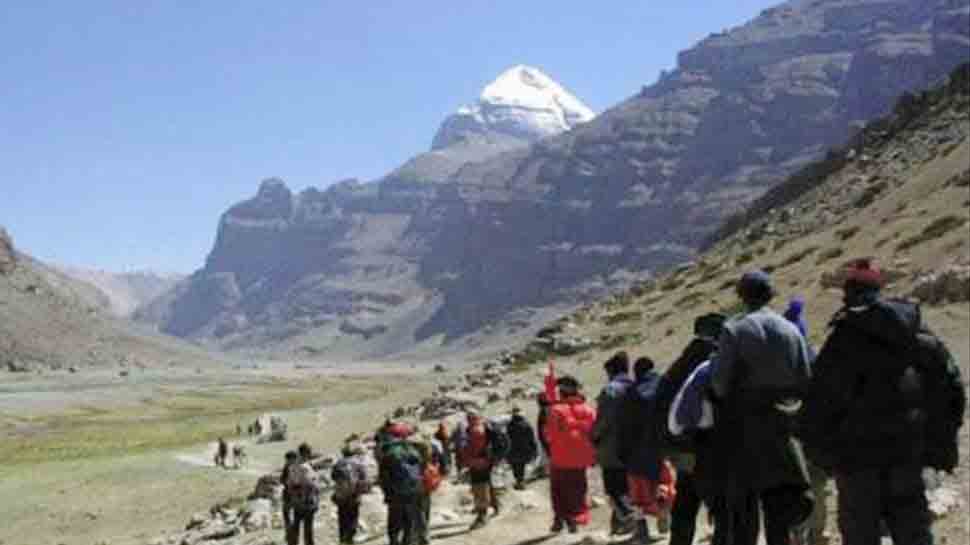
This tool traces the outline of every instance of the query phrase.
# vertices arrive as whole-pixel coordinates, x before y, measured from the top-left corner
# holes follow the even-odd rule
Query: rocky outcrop
[[[678,67],[633,97],[559,136],[548,136],[524,147],[515,131],[486,131],[452,120],[443,130],[467,135],[414,159],[376,183],[343,182],[323,191],[309,190],[295,196],[278,181],[266,182],[255,198],[231,208],[222,218],[218,238],[206,264],[174,302],[161,326],[165,331],[234,347],[270,344],[284,350],[329,351],[363,347],[371,355],[456,339],[495,323],[516,309],[574,301],[604,287],[616,271],[653,271],[690,258],[695,248],[724,218],[852,134],[861,122],[888,111],[898,94],[941,80],[967,54],[969,1],[924,2],[908,0],[796,0],[764,12],[748,24],[708,38],[679,56]]]
[[[6,274],[13,270],[16,264],[16,256],[12,241],[10,237],[4,229],[0,226],[0,274]]]

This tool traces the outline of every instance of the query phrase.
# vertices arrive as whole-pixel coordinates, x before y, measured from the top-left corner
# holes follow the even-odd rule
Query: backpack
[[[398,497],[415,497],[424,489],[424,460],[419,450],[414,444],[404,441],[395,441],[385,445],[382,450],[382,468],[384,472],[382,483],[387,494]]]
[[[353,498],[361,494],[362,490],[366,485],[366,483],[361,482],[359,469],[351,458],[343,458],[336,463],[331,472],[331,477],[334,483],[334,495],[337,500],[345,500]]]
[[[305,462],[291,465],[288,469],[287,474],[287,482],[285,483],[290,505],[299,510],[304,511],[316,510],[319,506],[319,488],[317,484],[317,476],[310,464]]]
[[[422,474],[422,482],[425,493],[430,494],[436,491],[440,486],[443,480],[443,477],[439,465],[436,463],[427,463]]]
[[[959,368],[956,364],[952,355],[943,342],[927,329],[923,329],[916,334],[913,344],[911,360],[921,382],[922,396],[921,404],[925,412],[924,429],[924,465],[943,471],[952,472],[959,462],[959,430],[962,425],[967,399]]]
[[[511,447],[511,443],[507,432],[504,427],[490,422],[486,427],[486,432],[488,440],[489,457],[496,463],[505,459],[508,455]]]

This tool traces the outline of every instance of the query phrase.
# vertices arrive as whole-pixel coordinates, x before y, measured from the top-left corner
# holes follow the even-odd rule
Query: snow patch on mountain
[[[537,68],[521,65],[517,65],[507,70],[483,89],[477,102],[473,105],[462,106],[444,121],[433,141],[432,149],[441,149],[461,142],[498,135],[508,136],[530,142],[566,131],[595,117],[594,112],[575,96]]]

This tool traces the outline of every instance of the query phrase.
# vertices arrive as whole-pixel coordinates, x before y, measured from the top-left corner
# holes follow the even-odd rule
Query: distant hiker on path
[[[507,461],[511,467],[515,480],[515,490],[524,490],[526,486],[526,466],[537,458],[538,452],[538,445],[533,428],[523,415],[520,408],[516,407],[512,409],[512,416],[507,427],[510,445]]]
[[[590,507],[588,497],[587,469],[596,463],[595,449],[591,439],[592,429],[596,419],[596,411],[586,403],[586,398],[580,393],[581,385],[574,377],[566,376],[556,379],[554,364],[550,361],[548,374],[546,378],[546,394],[551,403],[548,419],[545,426],[544,434],[549,443],[550,453],[550,489],[554,518],[551,531],[557,533],[568,527],[570,533],[577,533],[579,525],[587,525],[590,521]]]
[[[469,412],[467,416],[467,423],[465,444],[461,454],[463,462],[468,467],[474,502],[476,518],[471,527],[472,531],[486,525],[488,521],[487,515],[490,508],[494,508],[496,516],[500,510],[500,506],[492,484],[492,472],[504,453],[508,446],[499,444],[501,440],[497,431],[488,426],[482,416],[474,412]]]
[[[229,451],[228,443],[220,436],[217,443],[217,451],[214,460],[216,466],[226,468]]]
[[[607,496],[611,499],[612,511],[610,530],[611,536],[632,532],[633,514],[628,495],[629,491],[626,468],[620,456],[620,423],[624,400],[628,389],[634,384],[630,374],[630,361],[627,353],[622,351],[613,355],[603,366],[608,381],[597,398],[597,416],[592,433],[592,438],[597,450],[597,460],[602,470],[602,477]]]
[[[694,337],[681,354],[668,369],[663,377],[658,396],[658,414],[661,426],[667,421],[674,398],[697,367],[708,360],[714,352],[726,318],[723,314],[711,313],[697,317],[694,322]],[[696,520],[699,513],[703,497],[696,481],[697,459],[696,454],[698,440],[684,444],[673,443],[666,445],[670,454],[670,459],[676,470],[676,498],[671,511],[671,528],[670,545],[692,545],[696,531]]]
[[[741,510],[742,528],[734,528],[734,543],[744,545],[757,534],[759,503],[764,515],[766,545],[787,545],[800,525],[808,519],[814,506],[806,464],[800,443],[792,436],[796,417],[801,405],[800,398],[810,379],[810,362],[806,342],[797,327],[767,306],[775,294],[768,275],[760,270],[744,274],[737,284],[737,291],[746,311],[727,322],[718,343],[718,349],[711,362],[711,386],[720,406],[715,426],[724,436],[734,438],[718,445],[729,466],[726,497],[729,507]],[[745,529],[744,524],[755,525]]]
[[[297,452],[292,450],[286,452],[284,466],[281,472],[280,481],[283,486],[281,501],[282,507],[282,517],[287,537],[289,534],[289,529],[293,520],[292,510],[288,485],[288,475],[291,467],[299,462],[299,456]]]
[[[441,421],[433,437],[440,444],[444,458],[445,466],[447,469],[445,476],[450,471],[451,467],[454,463],[454,448],[452,441],[451,434],[445,421]]]
[[[629,495],[635,518],[635,534],[634,543],[645,545],[651,541],[647,516],[659,517],[665,516],[673,504],[675,491],[673,469],[662,457],[657,408],[657,398],[662,380],[660,376],[654,369],[655,364],[649,357],[640,357],[634,364],[634,383],[628,388],[622,404],[618,438],[618,455],[627,470]]]
[[[308,445],[304,444],[299,447],[300,459],[296,460],[285,467],[285,491],[288,497],[288,504],[291,511],[291,520],[286,533],[287,545],[299,545],[301,525],[304,545],[314,545],[314,519],[319,508],[320,492],[318,475],[312,467],[309,460],[311,452]]]
[[[331,471],[331,479],[334,484],[334,491],[331,497],[332,502],[336,505],[338,514],[338,525],[339,543],[343,545],[353,544],[358,529],[360,512],[361,497],[370,490],[370,483],[365,464],[363,447],[357,443],[352,443],[345,446],[342,452],[342,457],[334,466]]]
[[[813,461],[833,473],[838,487],[839,523],[844,545],[879,545],[881,536],[880,521],[885,522],[895,545],[930,545],[934,543],[922,472],[924,467],[951,472],[959,461],[958,436],[966,406],[966,396],[959,370],[946,346],[923,325],[918,305],[902,301],[885,299],[881,296],[882,274],[869,260],[859,260],[850,264],[844,284],[844,307],[833,317],[831,331],[815,362],[813,375],[800,429]]]

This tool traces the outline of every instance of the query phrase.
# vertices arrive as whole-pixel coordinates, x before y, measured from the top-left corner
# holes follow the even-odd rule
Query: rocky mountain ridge
[[[106,313],[107,297],[91,285],[77,280],[16,250],[12,238],[0,227],[0,371],[23,372],[42,372],[58,370],[75,372],[91,368],[119,367],[124,373],[134,368],[201,365],[212,365],[216,363],[211,356],[186,343],[137,330]]]
[[[574,303],[603,292],[613,278],[627,279],[691,259],[697,247],[724,219],[833,146],[841,144],[868,119],[887,111],[900,93],[936,82],[967,56],[970,1],[799,0],[766,10],[750,23],[706,39],[679,55],[677,68],[636,95],[570,131],[521,147],[495,134],[483,139],[490,151],[482,154],[479,141],[464,141],[421,155],[375,183],[346,182],[293,195],[279,179],[264,182],[255,198],[232,207],[221,219],[217,242],[204,265],[156,317],[163,331],[228,348],[263,347],[283,353],[380,355],[457,342],[488,342],[478,335],[489,328],[497,339],[535,325],[535,315],[509,320],[513,311]]]
[[[158,273],[150,270],[125,272],[119,273],[101,270],[86,269],[74,267],[56,267],[60,271],[70,277],[93,286],[103,295],[101,303],[112,315],[121,318],[131,317],[138,308],[149,304],[156,298],[173,289],[185,276],[178,274]]]

